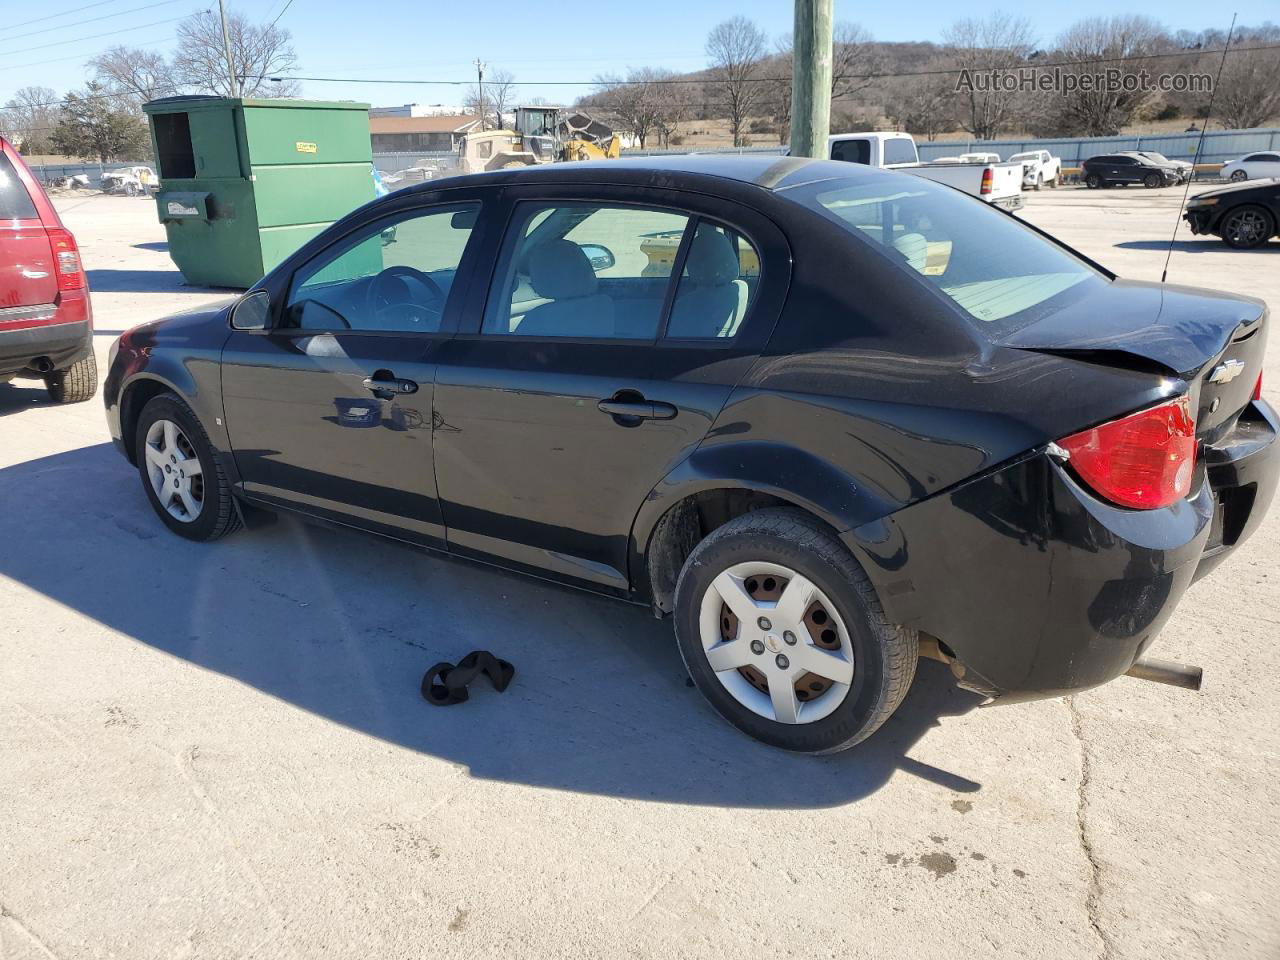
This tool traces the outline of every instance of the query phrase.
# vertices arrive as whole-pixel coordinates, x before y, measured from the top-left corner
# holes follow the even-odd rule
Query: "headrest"
[[[539,296],[555,300],[588,296],[597,291],[597,280],[588,257],[576,244],[563,238],[538,245],[529,255],[529,270],[530,284]]]
[[[696,284],[708,286],[719,286],[738,279],[740,270],[737,252],[733,243],[723,232],[706,226],[699,228],[692,242],[686,262],[686,269],[689,276]]]

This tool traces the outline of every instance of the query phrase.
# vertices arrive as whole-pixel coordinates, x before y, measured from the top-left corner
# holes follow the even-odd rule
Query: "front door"
[[[459,297],[451,297],[478,214],[478,202],[418,208],[362,225],[294,271],[272,327],[262,331],[235,330],[224,348],[222,366],[224,410],[238,473],[247,496],[428,545],[445,545],[432,465],[432,405],[437,357],[450,332]]]
[[[743,234],[676,194],[599,187],[583,190],[523,187],[508,191],[513,207],[485,304],[483,288],[468,315],[484,317],[474,330],[463,330],[440,353],[437,378],[435,447],[438,484],[450,549],[620,593],[628,590],[628,545],[632,523],[647,494],[700,442],[767,336],[771,318],[752,319],[761,272],[756,248]]]

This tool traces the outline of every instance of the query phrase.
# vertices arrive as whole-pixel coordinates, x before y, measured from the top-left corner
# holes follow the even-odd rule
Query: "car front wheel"
[[[680,652],[694,684],[723,717],[747,734],[773,746],[814,755],[850,748],[873,734],[901,703],[914,676],[919,649],[916,631],[888,623],[872,585],[858,563],[824,526],[800,510],[768,509],[741,516],[718,528],[694,548],[680,573],[675,598],[675,629]]]
[[[1270,213],[1262,206],[1246,205],[1235,209],[1226,214],[1222,220],[1219,229],[1220,237],[1230,246],[1240,249],[1247,249],[1259,246],[1271,238],[1276,230],[1276,225]]]
[[[1149,189],[1159,188],[1159,187],[1163,186],[1163,178],[1158,174],[1153,174],[1145,175],[1143,182],[1144,186]]]
[[[135,435],[136,461],[145,492],[157,514],[170,530],[188,539],[199,541],[214,540],[237,529],[240,523],[230,488],[214,450],[202,426],[187,404],[174,394],[163,394],[148,401],[139,418]]]

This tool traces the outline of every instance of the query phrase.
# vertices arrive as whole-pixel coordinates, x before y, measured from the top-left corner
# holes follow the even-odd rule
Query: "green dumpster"
[[[252,99],[182,96],[146,103],[161,184],[156,199],[160,221],[166,226],[170,256],[189,284],[246,288],[331,223],[374,197],[367,104],[279,99]]]

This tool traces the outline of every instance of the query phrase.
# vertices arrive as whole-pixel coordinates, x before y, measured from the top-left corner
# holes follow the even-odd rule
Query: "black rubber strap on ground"
[[[440,662],[431,667],[424,675],[421,686],[421,692],[424,699],[433,705],[445,706],[465,702],[469,697],[467,686],[483,673],[498,693],[506,690],[514,676],[514,666],[509,662],[495,657],[487,651],[474,651],[461,659],[456,666],[448,662]]]

